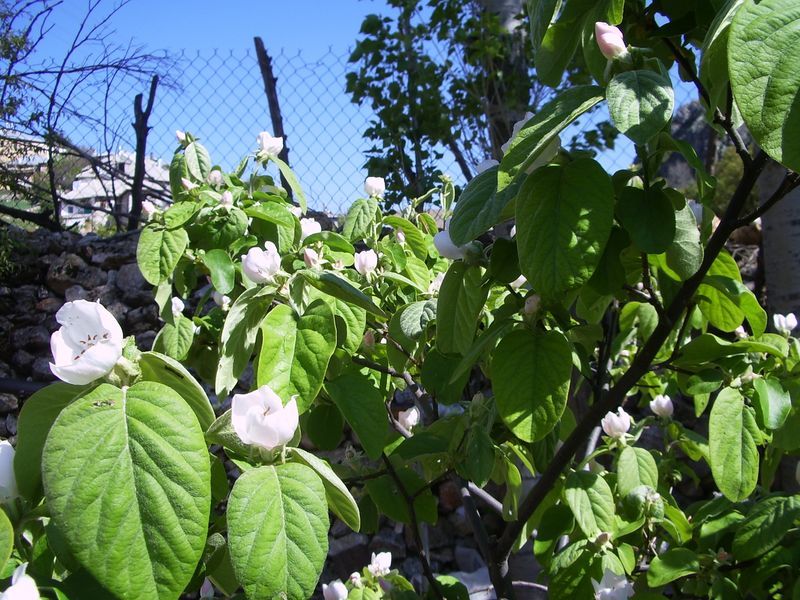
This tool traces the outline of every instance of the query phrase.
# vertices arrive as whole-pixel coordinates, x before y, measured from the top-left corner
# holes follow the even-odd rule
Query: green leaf
[[[574,23],[560,22],[553,23],[547,30],[538,51],[534,55],[534,61],[537,79],[546,85],[555,88],[561,83],[565,70],[571,61],[574,55],[581,37],[581,30]]]
[[[370,377],[359,372],[345,374],[325,384],[325,390],[337,406],[358,437],[367,455],[373,459],[379,458],[387,441],[388,429],[388,423],[383,393],[377,388]]]
[[[204,549],[210,508],[210,467],[208,453],[201,429],[191,409],[177,393],[160,383],[140,382],[124,391],[104,383],[65,408],[51,429],[43,452],[42,469],[47,504],[56,525],[64,535],[77,559],[107,589],[122,598],[176,598],[189,582]]]
[[[654,558],[647,573],[647,582],[650,587],[659,587],[685,576],[700,572],[700,566],[697,554],[693,551],[687,548],[672,548]]]
[[[205,438],[208,444],[216,444],[224,447],[243,457],[250,457],[252,452],[252,446],[244,443],[233,428],[232,421],[232,414],[231,409],[226,411],[211,424],[205,433]]]
[[[14,547],[14,529],[4,510],[0,510],[0,571],[3,571]]]
[[[182,315],[178,315],[174,317],[174,323],[166,323],[162,329],[160,330],[153,343],[153,349],[177,360],[184,360],[187,356],[192,344],[194,337],[195,326],[192,320]]]
[[[288,164],[276,156],[270,156],[270,160],[274,161],[286,181],[289,185],[303,213],[307,213],[307,202],[306,197],[298,179]]]
[[[201,428],[205,431],[215,419],[215,413],[203,388],[186,369],[181,363],[168,356],[154,352],[145,352],[141,355],[139,363],[142,373],[142,379],[146,381],[152,381],[164,384],[180,395],[192,409],[200,424]]]
[[[498,175],[498,191],[508,187],[515,178],[526,171],[552,141],[558,133],[604,98],[603,88],[596,86],[571,86],[541,107],[534,117],[527,122],[511,142],[509,149],[502,158]]]
[[[469,373],[467,369],[451,384],[451,379],[461,362],[460,357],[444,355],[435,348],[428,352],[422,365],[421,374],[422,384],[427,392],[433,396],[437,402],[447,405],[453,404],[459,401],[468,381]]]
[[[416,257],[424,261],[428,255],[428,244],[425,239],[425,237],[420,230],[407,219],[394,215],[388,215],[383,218],[383,223],[397,230],[402,230],[406,238],[406,242]]]
[[[714,326],[723,331],[733,332],[744,321],[744,314],[733,299],[729,298],[728,293],[712,285],[701,284],[696,292],[697,304],[703,314]],[[716,258],[708,272],[706,277],[722,276],[741,283],[741,277],[738,266],[735,261],[726,250],[722,250]]]
[[[553,297],[588,281],[599,261],[610,234],[613,223],[614,193],[611,179],[597,162],[584,158],[562,166],[551,165],[537,170],[523,184],[516,206],[518,251],[521,270],[534,289],[542,295]]]
[[[207,252],[203,255],[203,261],[205,265],[209,270],[212,284],[217,291],[222,294],[226,294],[233,290],[235,282],[235,269],[232,261],[227,252],[221,249],[214,249]]]
[[[321,389],[328,363],[335,349],[337,338],[334,317],[329,305],[324,300],[317,300],[310,305],[302,316],[298,317],[288,305],[279,305],[271,310],[261,324],[262,342],[256,368],[257,387],[267,385],[285,401],[296,395],[298,408],[301,414],[307,410]]]
[[[249,598],[286,598],[290,600],[306,600],[312,597],[328,551],[327,534],[329,523],[324,486],[318,475],[309,467],[295,462],[274,466],[264,466],[247,471],[236,481],[230,496],[227,513],[229,549],[235,573]]]
[[[440,287],[436,313],[436,344],[439,350],[446,354],[463,354],[468,350],[472,343],[481,313],[488,294],[488,286],[482,286],[482,268],[475,266],[470,266],[460,260],[451,264]]]
[[[767,429],[774,430],[779,429],[785,422],[792,408],[791,398],[788,392],[784,389],[779,380],[771,377],[754,379],[753,386],[756,392],[756,401],[754,405],[758,421]]]
[[[662,130],[672,117],[674,106],[674,93],[671,82],[667,76],[652,71],[636,70],[619,73],[607,84],[606,95],[611,119],[618,130],[637,144],[644,145]]]
[[[564,499],[572,511],[577,522],[587,539],[594,540],[600,532],[612,532],[615,528],[615,507],[613,495],[611,489],[605,480],[598,475],[587,471],[577,471],[569,474],[566,479],[564,491]]]
[[[336,319],[336,326],[338,345],[350,354],[354,354],[357,351],[361,344],[366,325],[366,311],[358,306],[355,306],[337,298],[328,297]]]
[[[698,271],[702,263],[704,252],[703,246],[700,242],[700,235],[694,215],[690,207],[685,204],[682,209],[675,211],[675,233],[673,241],[666,250],[665,257],[668,275],[679,281],[684,281]]]
[[[498,339],[502,338],[514,325],[513,321],[507,319],[505,320],[496,320],[486,329],[480,335],[470,347],[458,364],[450,378],[449,383],[454,383],[460,379],[468,376],[470,371],[476,362],[495,345]]]
[[[452,241],[457,245],[463,245],[476,238],[498,223],[503,220],[502,214],[507,205],[515,198],[519,190],[519,184],[511,185],[497,192],[497,183],[498,167],[493,167],[479,174],[468,182],[458,199],[449,226],[449,231]]]
[[[220,349],[220,358],[216,374],[215,389],[218,396],[226,396],[232,390],[248,363],[256,341],[260,325],[265,316],[273,298],[273,289],[266,287],[257,286],[244,291],[233,303],[226,317],[221,336]]]
[[[491,366],[495,397],[498,412],[509,429],[520,439],[530,442],[542,439],[556,426],[565,408],[568,394],[572,362],[571,346],[563,334],[555,330],[533,333],[528,330],[516,330],[503,337],[493,354]]]
[[[204,183],[211,169],[211,160],[207,150],[204,146],[195,141],[187,145],[184,152],[185,163],[188,173],[196,180]]]
[[[529,16],[530,32],[530,41],[533,47],[534,55],[538,52],[547,31],[555,15],[559,2],[558,0],[527,0],[527,12]]]
[[[345,237],[353,242],[365,239],[370,234],[378,209],[378,201],[374,198],[358,198],[350,207],[345,218],[342,232]]]
[[[282,203],[268,201],[256,204],[245,209],[245,214],[249,217],[251,217],[274,224],[286,229],[294,229],[296,221],[294,216],[290,213],[286,205]]]
[[[41,467],[42,453],[46,438],[54,422],[64,408],[92,388],[92,386],[75,386],[60,382],[56,382],[36,392],[25,401],[19,415],[17,430],[17,440],[14,459],[14,469],[18,490],[23,497],[32,502],[36,501],[41,493]]]
[[[744,521],[737,524],[733,545],[733,551],[738,562],[754,559],[775,547],[793,526],[795,522],[800,516],[800,497],[796,496],[780,496],[768,498],[758,503],[750,512]]]
[[[356,288],[346,281],[328,272],[320,272],[309,270],[302,270],[300,273],[304,280],[317,289],[331,296],[338,298],[363,309],[370,313],[380,317],[386,318],[387,315],[373,302],[371,298]]]
[[[649,254],[659,254],[668,250],[675,240],[676,226],[676,215],[671,200],[662,190],[651,188],[646,191],[634,187],[626,186],[621,190],[617,205],[617,214],[621,223],[640,251]]]
[[[170,277],[188,244],[188,235],[185,229],[166,230],[155,224],[151,224],[142,229],[137,248],[137,261],[144,279],[153,285],[158,285]]]
[[[406,336],[412,339],[417,339],[423,332],[431,322],[435,321],[436,315],[437,304],[435,300],[427,300],[415,302],[405,306],[398,311],[399,317],[399,325],[402,333]]]
[[[737,326],[741,323],[743,318],[747,319],[755,336],[760,336],[766,331],[767,317],[766,311],[762,308],[754,294],[743,283],[737,279],[724,276],[708,274],[703,281],[703,289],[701,293],[707,293],[709,288],[713,288],[720,293],[738,309],[739,313],[723,311],[717,312],[706,303],[701,306],[701,310],[705,307],[704,314],[708,313],[714,316],[719,328],[725,331],[732,331],[726,328],[738,321]],[[709,315],[709,320],[713,319]]]
[[[329,509],[335,514],[349,527],[354,531],[359,531],[361,521],[357,503],[346,486],[333,470],[327,462],[311,453],[295,447],[289,449],[291,458],[313,469],[320,478],[324,486]]]
[[[617,467],[617,489],[620,497],[624,497],[634,489],[640,486],[644,485],[654,489],[658,489],[658,469],[652,454],[644,448],[626,446],[619,455]]]
[[[167,229],[175,229],[182,226],[187,222],[199,211],[201,204],[196,202],[187,200],[188,201],[178,201],[171,205],[164,213],[164,222]]]
[[[735,388],[724,388],[718,395],[711,410],[709,422],[709,456],[714,480],[722,493],[733,502],[738,502],[747,498],[754,489],[758,478],[759,456],[755,440],[761,438],[750,407],[745,407],[743,396]]]
[[[800,126],[800,46],[797,42],[800,37],[800,5],[794,0],[763,0],[759,3],[747,0],[737,12],[730,27],[728,46],[729,75],[735,101],[750,132],[764,151],[777,161],[796,171],[800,171],[800,139],[797,134]]]
[[[728,0],[724,6],[717,12],[716,16],[708,29],[701,48],[701,59],[699,71],[699,76],[710,96],[710,108],[719,107],[725,111],[726,97],[729,83],[727,50],[730,25],[736,13],[743,4],[745,0]]]

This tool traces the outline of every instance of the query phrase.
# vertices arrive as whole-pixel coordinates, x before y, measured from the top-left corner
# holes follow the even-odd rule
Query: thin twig
[[[754,221],[765,213],[788,193],[800,185],[800,174],[787,170],[785,177],[776,191],[763,203],[755,210],[738,220],[736,224],[737,228],[748,225]]]

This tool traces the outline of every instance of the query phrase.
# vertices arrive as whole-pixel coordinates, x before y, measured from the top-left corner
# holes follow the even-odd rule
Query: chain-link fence
[[[371,142],[361,137],[373,116],[370,108],[353,105],[344,87],[349,53],[331,49],[319,57],[279,50],[271,52],[291,164],[304,187],[312,208],[339,214],[360,194],[366,173],[363,167]],[[233,169],[241,158],[255,149],[257,132],[272,129],[267,99],[255,49],[243,51],[184,51],[173,57],[176,67],[169,73],[171,81],[159,86],[151,117],[147,148],[148,155],[168,163],[176,146],[175,130],[187,130],[198,136],[211,152],[213,161],[226,169]],[[136,94],[147,94],[147,83],[130,78],[121,78],[118,82],[108,80],[77,90],[74,100],[85,114],[97,115],[97,119],[90,121],[66,118],[61,125],[62,133],[75,145],[100,155],[134,148],[133,101]],[[613,147],[600,154],[599,159],[607,169],[625,168],[634,160],[633,145],[620,135]],[[602,107],[583,118],[562,137],[575,136],[609,117]],[[445,152],[439,166],[460,184],[465,183],[452,155]],[[694,89],[676,81],[676,108],[694,98]]]

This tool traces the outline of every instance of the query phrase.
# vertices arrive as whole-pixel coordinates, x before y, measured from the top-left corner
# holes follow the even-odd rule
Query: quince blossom
[[[0,441],[0,502],[11,500],[19,496],[13,465],[15,450],[11,443],[6,440]]]
[[[671,417],[674,411],[674,407],[670,397],[667,395],[663,395],[659,394],[653,398],[649,405],[651,411],[658,416],[664,418]]]
[[[228,310],[231,302],[231,298],[215,290],[212,294],[212,298],[215,303],[224,310]]]
[[[420,410],[415,406],[405,410],[398,412],[398,421],[405,429],[410,431],[420,423]]]
[[[628,52],[621,30],[604,22],[595,22],[595,35],[598,46],[603,56],[609,60],[614,60],[625,56]]]
[[[39,600],[41,597],[39,593],[34,579],[30,576],[26,574],[28,563],[22,563],[14,571],[12,577],[11,586],[4,591],[0,596],[0,600]]]
[[[356,253],[354,259],[354,267],[358,273],[365,276],[369,273],[373,272],[377,267],[378,259],[377,253],[373,250],[368,250]]]
[[[220,205],[226,208],[230,208],[233,204],[234,200],[232,192],[227,190],[221,194]]]
[[[622,439],[630,428],[631,424],[630,417],[621,406],[616,413],[608,412],[605,417],[601,420],[601,425],[604,432],[609,436],[616,439]]]
[[[254,283],[268,283],[273,282],[275,275],[280,271],[280,256],[274,243],[268,241],[265,243],[264,250],[258,247],[250,248],[247,254],[242,256],[242,269],[246,277]]]
[[[348,591],[342,581],[337,579],[328,584],[322,584],[322,591],[324,600],[346,600],[348,595]]]
[[[231,422],[235,432],[244,443],[259,446],[270,450],[287,444],[293,437],[299,422],[299,414],[295,398],[290,399],[284,406],[280,397],[268,386],[264,385],[254,391],[247,394],[237,394],[232,397]]]
[[[773,314],[773,324],[776,330],[781,334],[785,336],[789,336],[793,330],[797,327],[798,323],[796,316],[792,313],[784,315],[778,314]]]
[[[318,268],[321,264],[321,258],[317,252],[310,248],[305,248],[303,255],[304,262],[307,268],[312,269]]]
[[[452,260],[463,260],[466,254],[465,247],[457,246],[452,240],[449,233],[449,219],[445,224],[445,228],[434,236],[434,244],[437,250],[442,257]]]
[[[300,218],[301,232],[301,241],[313,234],[321,232],[322,229],[320,224],[315,220],[311,218]]]
[[[386,187],[384,178],[380,177],[366,177],[364,188],[366,194],[370,197],[383,197]]]
[[[368,571],[375,577],[384,576],[390,572],[391,566],[392,556],[390,552],[381,552],[376,555],[373,551],[371,558],[371,562],[367,567]]]
[[[180,298],[174,297],[171,300],[171,311],[174,317],[179,317],[183,312],[185,308],[184,302]]]
[[[50,368],[54,375],[63,381],[75,385],[85,385],[109,373],[122,355],[123,339],[122,329],[112,314],[99,303],[82,300],[77,300],[63,305],[56,314],[56,320],[63,326],[51,335],[51,349],[53,356]]]
[[[283,150],[284,142],[282,137],[274,137],[268,132],[264,131],[259,134],[257,140],[259,146],[260,152],[268,156],[276,156]]]
[[[634,595],[634,590],[632,585],[624,576],[615,574],[610,570],[606,569],[603,575],[601,582],[592,581],[592,585],[595,591],[595,600],[626,600]]]

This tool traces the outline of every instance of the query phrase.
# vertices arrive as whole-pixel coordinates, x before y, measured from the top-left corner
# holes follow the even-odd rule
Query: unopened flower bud
[[[671,417],[674,411],[673,403],[668,395],[659,394],[653,398],[649,404],[650,410],[656,415],[663,418]]]
[[[378,258],[377,253],[373,250],[368,250],[356,253],[354,259],[354,266],[357,272],[362,275],[366,275],[377,269]]]
[[[269,132],[263,131],[258,136],[257,141],[261,152],[268,156],[276,156],[283,150],[284,142],[282,137],[273,137]]]
[[[185,308],[185,304],[180,298],[174,297],[171,300],[171,311],[174,317],[176,318],[180,316]]]
[[[183,144],[186,140],[186,133],[180,130],[176,130],[175,134],[177,141],[181,144]]]
[[[524,306],[524,314],[529,316],[534,314],[538,312],[541,302],[541,298],[538,294],[534,294],[526,298]]]
[[[311,269],[315,269],[319,267],[321,263],[320,257],[317,252],[310,248],[305,248],[303,255],[304,262],[307,268]]]
[[[370,197],[383,197],[385,190],[385,180],[381,177],[367,177],[364,185],[365,193]]]
[[[216,188],[220,187],[224,183],[222,173],[219,169],[213,169],[209,174],[207,178],[208,183],[212,186]]]
[[[233,196],[232,192],[226,190],[226,191],[222,193],[220,201],[220,205],[224,207],[229,208],[233,205]]]
[[[595,35],[598,46],[602,54],[609,60],[614,60],[624,56],[628,53],[623,34],[619,28],[610,25],[604,22],[595,22]]]
[[[610,437],[617,439],[623,439],[630,428],[631,424],[630,417],[621,406],[616,413],[608,412],[605,417],[601,420],[601,425],[604,432]]]

